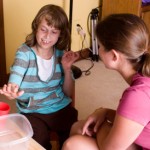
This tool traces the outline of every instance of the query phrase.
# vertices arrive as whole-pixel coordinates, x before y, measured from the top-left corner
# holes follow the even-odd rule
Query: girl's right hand
[[[73,65],[74,62],[78,60],[80,56],[78,52],[68,51],[66,51],[63,56],[62,58],[62,62],[61,60],[63,67],[64,71],[69,70],[70,70],[72,65]]]
[[[14,99],[22,95],[23,95],[24,91],[19,91],[19,86],[16,84],[12,83],[8,83],[8,85],[5,84],[1,90],[0,88],[0,94],[6,95],[5,96],[9,99]]]

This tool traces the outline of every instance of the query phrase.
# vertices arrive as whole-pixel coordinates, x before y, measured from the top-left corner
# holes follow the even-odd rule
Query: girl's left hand
[[[75,61],[79,59],[79,53],[77,52],[76,52],[69,51],[65,52],[62,58],[62,62],[61,60],[64,70],[70,70],[72,65]]]

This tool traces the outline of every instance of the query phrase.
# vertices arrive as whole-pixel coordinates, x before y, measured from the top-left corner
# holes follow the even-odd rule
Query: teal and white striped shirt
[[[9,82],[19,85],[20,89],[20,90],[24,90],[25,93],[21,96],[17,98],[17,106],[20,112],[27,113],[39,113],[46,114],[55,112],[63,108],[68,105],[71,101],[71,99],[65,95],[64,94],[62,90],[62,85],[64,81],[64,76],[63,69],[61,63],[61,58],[63,54],[63,51],[56,49],[54,51],[54,62],[52,71],[52,75],[46,80],[48,81],[42,81],[38,75],[38,68],[36,55],[34,51],[29,47],[25,44],[24,44],[17,50],[14,63],[12,67],[11,68],[11,74],[9,80]]]

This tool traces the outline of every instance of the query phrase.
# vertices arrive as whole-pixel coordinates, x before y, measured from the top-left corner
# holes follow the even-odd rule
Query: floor
[[[124,89],[128,86],[126,82],[123,79],[120,74],[113,70],[109,70],[105,68],[105,67],[101,61],[97,61],[99,62],[94,62],[94,67],[89,71],[91,71],[90,75],[86,76],[84,72],[81,77],[77,79],[76,78],[76,82],[75,101],[76,101],[75,105],[79,112],[79,119],[83,119],[87,117],[87,115],[93,112],[96,108],[101,107],[106,107],[114,109],[116,109],[117,106],[120,98]],[[88,60],[82,60],[80,61],[75,63],[75,65],[79,67],[82,70],[86,70],[91,66],[91,62]]]

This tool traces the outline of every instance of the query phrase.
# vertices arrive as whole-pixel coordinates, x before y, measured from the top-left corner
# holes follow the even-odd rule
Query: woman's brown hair
[[[146,76],[150,76],[150,54],[149,47],[150,49],[149,33],[148,29],[143,20],[137,16],[132,14],[112,14],[105,18],[97,24],[96,30],[96,34],[98,39],[102,44],[105,48],[106,51],[109,51],[113,49],[122,53],[126,56],[128,60],[132,63],[135,70],[142,74]]]

